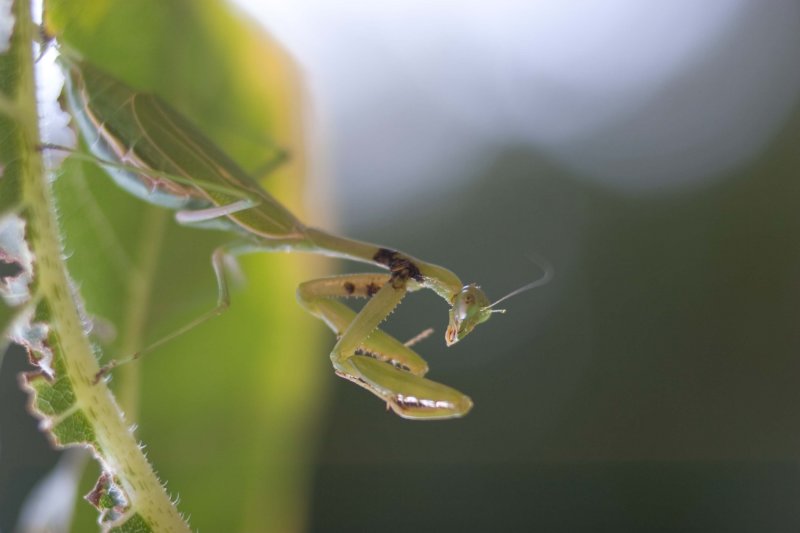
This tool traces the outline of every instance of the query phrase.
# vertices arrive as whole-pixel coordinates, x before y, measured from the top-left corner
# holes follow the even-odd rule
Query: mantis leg
[[[194,224],[211,220],[254,207],[258,204],[250,199],[244,199],[229,204],[205,209],[183,210],[177,212],[175,218],[178,223],[187,225]]]
[[[225,274],[226,264],[231,262],[235,263],[237,254],[252,249],[251,243],[234,242],[225,244],[214,250],[211,257],[211,261],[217,283],[218,293],[217,303],[214,307],[183,326],[132,355],[122,359],[113,359],[101,367],[100,371],[95,376],[95,383],[107,375],[115,368],[121,365],[129,363],[139,359],[144,355],[200,325],[210,319],[221,314],[229,308],[230,302],[230,293]]]
[[[469,398],[456,390],[423,377],[427,370],[426,362],[411,349],[378,328],[379,324],[392,312],[409,290],[416,290],[416,286],[407,287],[407,282],[400,283],[389,274],[357,274],[325,278],[304,283],[298,288],[298,301],[311,313],[325,322],[339,337],[330,355],[336,374],[368,390],[386,402],[386,406],[402,417],[412,419],[442,419],[462,416],[470,410],[472,403]],[[357,314],[340,302],[331,298],[372,297]]]
[[[282,148],[277,148],[277,152],[275,156],[265,162],[249,172],[249,175],[259,178],[267,176],[284,164],[289,160],[289,152]]]

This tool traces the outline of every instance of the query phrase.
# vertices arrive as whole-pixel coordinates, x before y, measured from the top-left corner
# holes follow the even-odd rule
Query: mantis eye
[[[464,287],[453,299],[449,323],[445,336],[446,344],[449,346],[456,343],[473,330],[476,325],[486,321],[491,315],[490,303],[484,292],[476,285],[472,284]]]

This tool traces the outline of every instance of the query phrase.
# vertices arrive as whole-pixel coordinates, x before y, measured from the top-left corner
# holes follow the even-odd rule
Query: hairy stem
[[[15,106],[18,112],[18,139],[23,180],[22,187],[22,211],[27,222],[29,243],[36,259],[35,300],[47,302],[50,313],[50,326],[63,353],[63,376],[71,385],[75,400],[69,412],[59,414],[60,420],[80,410],[89,422],[94,450],[104,469],[123,490],[131,513],[139,514],[139,521],[154,531],[189,531],[188,526],[170,500],[134,438],[113,396],[104,382],[92,383],[99,367],[91,346],[85,334],[78,300],[68,276],[62,252],[54,202],[38,146],[40,146],[31,44],[34,40],[34,27],[30,18],[30,4],[25,0],[17,0],[15,7],[16,24],[14,40],[20,45],[13,47],[10,53],[16,53],[19,77]]]

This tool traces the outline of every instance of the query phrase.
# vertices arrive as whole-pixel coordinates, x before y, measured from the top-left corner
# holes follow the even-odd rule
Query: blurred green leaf
[[[137,363],[118,368],[112,376],[124,411],[139,424],[138,437],[148,446],[148,456],[172,493],[180,495],[180,510],[191,517],[193,529],[208,531],[290,531],[303,528],[310,447],[309,440],[321,401],[320,376],[330,371],[324,348],[316,342],[318,327],[295,303],[294,287],[314,271],[308,257],[260,254],[242,259],[246,282],[233,293],[230,311],[169,343]],[[185,114],[247,169],[257,168],[274,155],[276,146],[290,150],[291,162],[267,178],[268,191],[295,209],[302,187],[302,140],[295,117],[300,104],[293,65],[273,42],[229,13],[219,2],[161,2],[153,0],[89,2],[61,1],[47,3],[48,29],[89,60],[139,89],[156,92]],[[214,247],[230,238],[225,233],[177,227],[170,213],[137,200],[120,190],[94,165],[70,161],[56,185],[70,268],[98,331],[116,329],[115,339],[102,342],[107,357],[124,357],[157,340],[212,307],[217,295],[209,256]],[[92,528],[93,514],[80,505],[76,531]]]
[[[16,96],[18,89],[20,73],[20,68],[16,53],[7,52],[0,54],[0,96],[6,104],[0,110],[0,216],[19,204],[21,195],[20,179],[20,150],[18,132],[18,123],[8,113],[11,109],[11,102]],[[10,44],[14,46],[13,38]]]

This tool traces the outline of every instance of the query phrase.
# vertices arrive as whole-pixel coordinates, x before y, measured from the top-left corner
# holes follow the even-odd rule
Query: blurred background
[[[303,193],[306,221],[361,239],[378,242],[450,268],[468,282],[478,282],[494,299],[539,276],[532,254],[552,262],[557,276],[549,285],[506,302],[507,310],[456,346],[445,350],[446,305],[432,294],[414,294],[392,316],[385,328],[405,340],[431,325],[437,334],[417,347],[431,366],[430,376],[469,393],[476,405],[464,420],[415,424],[389,414],[368,393],[334,377],[325,354],[334,340],[323,332],[314,355],[320,367],[301,440],[308,452],[293,529],[320,531],[797,531],[800,526],[800,423],[794,409],[800,402],[800,241],[800,6],[795,0],[644,3],[632,0],[537,2],[264,2],[236,0],[240,16],[262,25],[295,60],[304,97],[300,113],[308,149]],[[52,462],[13,382],[25,359],[8,355],[2,370],[2,436],[30,434],[23,489]],[[9,531],[25,489],[3,503],[0,529]],[[151,436],[143,436],[162,475],[173,458],[161,454]],[[183,498],[196,528],[218,531],[201,524],[204,509]],[[187,482],[168,474],[171,489],[184,495]],[[289,286],[278,307],[295,307]],[[9,440],[5,440],[0,462],[9,461]],[[241,320],[253,327],[262,323],[252,314]],[[310,321],[292,335],[304,337]]]

